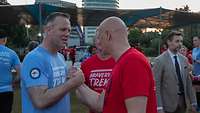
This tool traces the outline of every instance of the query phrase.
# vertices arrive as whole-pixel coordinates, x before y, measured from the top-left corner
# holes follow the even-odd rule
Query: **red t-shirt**
[[[106,91],[104,104],[103,113],[127,113],[127,110],[125,104],[125,100],[132,97],[141,96],[145,96],[148,98],[147,103],[146,113],[157,113],[157,107],[155,89],[155,85],[152,73],[149,62],[148,61],[143,54],[136,50],[137,49],[130,48],[120,57],[113,69],[112,76],[110,80],[107,88]]]
[[[187,56],[185,57],[187,57],[190,64],[192,64],[192,51],[191,50],[187,52]]]
[[[94,55],[84,61],[81,65],[81,68],[84,74],[85,78],[85,84],[89,86],[90,88],[99,93],[101,93],[103,89],[105,89],[107,84],[109,80],[111,75],[112,69],[113,68],[115,64],[115,60],[111,57],[105,60],[101,60],[97,55]],[[91,111],[90,113],[92,113]]]
[[[76,51],[75,48],[71,48],[70,51],[69,55],[71,58],[75,58]]]

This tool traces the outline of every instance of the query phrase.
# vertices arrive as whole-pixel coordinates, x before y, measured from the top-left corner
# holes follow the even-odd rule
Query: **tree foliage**
[[[190,12],[191,11],[188,5],[184,5],[186,6],[183,6],[183,8],[176,8],[175,10],[187,12]]]
[[[143,34],[142,33],[139,29],[135,28],[131,29],[129,32],[128,39],[131,46],[135,46],[134,45],[141,42],[141,40],[140,40]]]
[[[156,56],[161,52],[159,51],[161,46],[162,45],[164,44],[164,42],[166,35],[171,31],[167,29],[166,29],[161,32],[162,33],[154,32],[148,32],[142,33],[142,31],[136,28],[132,28],[134,29],[131,29],[128,36],[130,45],[133,46],[137,46],[139,44],[141,48],[147,57],[148,56]]]
[[[25,47],[27,45],[28,41],[28,39],[26,35],[26,31],[25,27],[21,26],[15,26],[1,25],[0,28],[5,30],[9,38],[8,37],[8,41],[7,45],[12,48],[18,48]]]

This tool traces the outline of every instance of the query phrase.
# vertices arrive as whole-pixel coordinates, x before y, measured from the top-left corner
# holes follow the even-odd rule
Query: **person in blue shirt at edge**
[[[70,113],[70,101],[69,92],[75,88],[79,87],[85,81],[84,76],[80,70],[75,73],[76,77],[70,78],[72,71],[67,72],[67,67],[64,58],[58,51],[67,44],[67,41],[70,35],[71,30],[70,19],[69,15],[65,13],[58,12],[54,12],[47,17],[45,23],[44,28],[43,39],[42,44],[27,54],[22,64],[21,77],[22,111],[22,113]]]
[[[194,47],[192,51],[193,66],[193,70],[194,76],[196,76],[200,75],[200,37],[196,36],[195,37],[194,35],[193,40]]]
[[[19,77],[20,65],[20,61],[16,53],[16,52],[5,46],[5,45],[7,41],[7,36],[6,32],[2,29],[0,31],[0,113],[11,113],[12,109],[13,99],[13,86],[19,81]],[[17,72],[16,74],[12,73],[12,70],[15,70]],[[17,76],[14,76],[15,75]]]
[[[196,91],[196,95],[198,106],[197,111],[200,112],[200,80],[199,82],[200,78],[200,37],[198,36],[194,36],[193,39],[193,45],[194,47],[192,51],[193,68],[192,74],[193,76],[193,87],[194,87]],[[194,79],[197,78],[197,81]]]

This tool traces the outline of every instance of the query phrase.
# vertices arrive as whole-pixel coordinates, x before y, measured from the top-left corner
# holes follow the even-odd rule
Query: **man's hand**
[[[69,70],[70,81],[71,79],[75,85],[76,83],[77,88],[78,87],[85,82],[84,74],[83,73],[80,69],[74,67],[70,69]]]
[[[12,86],[14,90],[18,87],[20,83],[20,79],[19,76],[14,76],[12,82]]]
[[[158,113],[166,113],[162,110],[158,110]]]
[[[69,79],[73,77],[74,75],[75,77],[74,73],[79,69],[77,68],[72,66],[72,68],[71,66],[68,70],[68,78],[66,79]]]
[[[14,90],[18,88],[17,87],[19,83],[19,81],[13,80],[12,83],[12,87]]]
[[[191,106],[190,111],[193,113],[197,113],[197,109],[196,111],[197,106],[195,105],[196,106]]]
[[[192,81],[193,79],[194,81],[194,76],[191,70],[189,73],[189,75]]]

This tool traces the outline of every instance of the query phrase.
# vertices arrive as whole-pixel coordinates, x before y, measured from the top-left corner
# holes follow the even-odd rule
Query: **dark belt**
[[[176,94],[180,95],[178,96],[183,96],[184,94],[185,93],[181,92]]]

